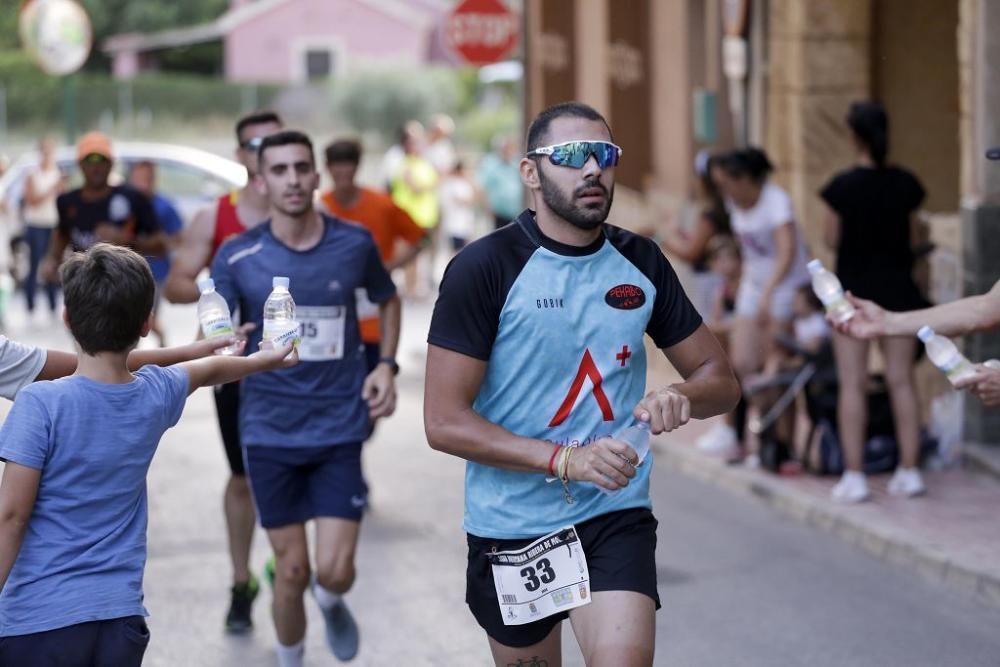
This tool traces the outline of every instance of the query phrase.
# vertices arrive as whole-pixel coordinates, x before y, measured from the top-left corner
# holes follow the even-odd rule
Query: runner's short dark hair
[[[237,142],[242,144],[242,131],[248,126],[272,123],[283,125],[281,118],[276,112],[270,111],[257,111],[240,118],[237,122],[235,129]]]
[[[325,149],[326,164],[343,163],[348,162],[356,165],[360,163],[362,151],[360,142],[354,139],[338,139],[327,145]]]
[[[605,118],[594,108],[586,104],[575,101],[570,101],[557,104],[549,107],[538,114],[532,122],[528,130],[526,152],[530,152],[538,147],[543,146],[550,126],[555,119],[562,117],[575,117],[602,122],[608,130],[609,136],[613,140],[613,134]]]
[[[141,256],[128,248],[100,243],[83,252],[75,253],[62,266],[61,275],[68,325],[73,336],[85,353],[92,355],[102,352],[126,352],[139,341],[142,329],[153,309],[155,290],[155,283],[147,261]]]
[[[267,136],[262,141],[258,150],[258,161],[262,166],[264,155],[266,150],[277,146],[291,145],[296,144],[306,146],[313,164],[315,166],[315,160],[313,144],[310,139],[305,133],[295,130],[285,130]]]

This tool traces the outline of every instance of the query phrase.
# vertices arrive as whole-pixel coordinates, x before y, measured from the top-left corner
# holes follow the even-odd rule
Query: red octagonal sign
[[[501,0],[462,0],[447,17],[444,27],[444,39],[449,48],[471,65],[486,65],[503,59],[517,43],[520,35],[520,23],[517,15],[509,10]]]

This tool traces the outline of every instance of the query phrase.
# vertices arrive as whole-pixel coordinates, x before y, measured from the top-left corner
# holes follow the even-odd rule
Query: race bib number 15
[[[297,306],[296,315],[299,321],[301,341],[298,349],[300,361],[323,361],[343,359],[346,322],[346,308],[342,306]]]

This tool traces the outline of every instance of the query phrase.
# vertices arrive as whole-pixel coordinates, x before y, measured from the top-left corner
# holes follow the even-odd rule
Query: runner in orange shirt
[[[416,224],[408,214],[393,203],[389,196],[380,191],[356,185],[355,179],[361,156],[361,143],[351,139],[339,139],[329,144],[325,149],[326,165],[334,184],[334,188],[321,194],[322,205],[331,215],[361,224],[371,232],[386,269],[390,272],[411,262],[428,243],[427,231]],[[357,303],[360,332],[365,348],[369,372],[379,363],[379,343],[380,337],[378,311],[362,289],[357,295]]]

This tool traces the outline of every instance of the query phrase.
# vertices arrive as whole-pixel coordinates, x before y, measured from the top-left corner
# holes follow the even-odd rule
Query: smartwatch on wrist
[[[393,375],[398,375],[400,369],[399,365],[393,357],[383,357],[379,359],[379,363],[387,364],[393,372]]]

